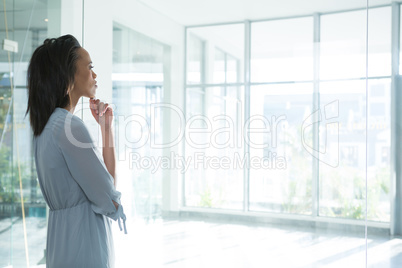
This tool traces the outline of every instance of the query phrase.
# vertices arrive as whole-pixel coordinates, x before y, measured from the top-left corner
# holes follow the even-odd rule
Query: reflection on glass
[[[225,83],[226,77],[225,71],[226,67],[225,60],[225,53],[222,51],[218,49],[215,49],[214,71],[213,74],[213,82],[216,83]]]
[[[241,81],[240,75],[240,63],[239,65],[240,60],[236,59],[237,58],[230,56],[232,55],[227,55],[226,60],[226,82],[229,83],[236,83]]]
[[[312,214],[312,157],[302,145],[302,138],[306,144],[312,145],[312,129],[302,129],[303,123],[312,114],[312,84],[282,84],[269,86],[255,86],[251,88],[250,121],[246,125],[250,147],[250,210],[303,214]]]
[[[321,16],[321,28],[320,39],[321,37],[320,49],[321,53],[320,58],[320,78],[324,80],[333,79],[356,78],[366,76],[366,10],[361,10],[325,15]],[[374,8],[369,10],[369,44],[368,48],[369,56],[369,64],[368,66],[369,76],[389,76],[391,73],[391,7],[383,7],[381,8]]]
[[[0,32],[0,40],[9,39],[15,41],[19,44],[18,53],[7,53],[1,46],[0,57],[0,267],[26,267],[28,260],[25,255],[27,254],[30,265],[39,263],[43,260],[46,243],[46,205],[41,193],[37,178],[33,153],[32,134],[29,122],[29,115],[25,118],[25,113],[27,105],[27,90],[26,77],[28,64],[34,49],[42,43],[47,36],[47,24],[40,17],[47,17],[47,2],[39,2],[35,6],[30,2],[22,3],[22,1],[7,1],[0,6]],[[32,10],[34,15],[29,29],[29,17],[24,16]],[[7,15],[8,37],[6,31],[4,5],[6,6]],[[24,43],[26,48],[22,49]]]
[[[251,82],[257,82],[297,81],[309,80],[313,80],[313,18],[311,17],[293,19],[269,21],[252,23],[251,34]]]
[[[339,113],[320,123],[320,151],[324,154],[320,162],[320,211],[320,215],[325,216],[360,219],[365,219],[365,201],[366,195],[365,191],[366,139],[365,131],[366,125],[366,94],[365,81],[352,80],[343,82],[327,82],[320,85],[322,107],[327,113],[328,109],[334,102]],[[369,86],[368,107],[369,115],[367,122],[368,126],[367,149],[368,219],[378,221],[390,221],[390,215],[390,137],[390,79],[383,79],[379,80],[370,80]]]
[[[186,206],[235,209],[241,209],[243,206],[243,170],[235,165],[235,161],[240,158],[244,159],[243,149],[241,142],[239,143],[238,131],[241,126],[242,104],[240,97],[241,87],[210,87],[203,90],[192,88],[187,90],[187,131],[185,152],[186,159],[192,162],[185,174],[185,198]]]
[[[198,83],[202,83],[203,68],[204,68],[203,64],[204,50],[204,42],[199,38],[193,34],[189,33],[187,36],[187,83],[191,84]]]
[[[243,77],[239,74],[243,72],[244,60],[244,24],[231,24],[227,25],[188,28],[187,32],[187,84],[197,84],[226,83],[235,83],[242,82]]]
[[[148,221],[161,217],[162,191],[162,167],[150,167],[151,161],[162,158],[162,150],[157,149],[151,144],[162,144],[163,138],[163,131],[162,124],[163,110],[159,108],[151,109],[152,105],[163,101],[163,89],[165,61],[170,55],[166,46],[148,37],[122,26],[114,25],[114,54],[112,79],[113,83],[113,102],[116,106],[115,113],[115,121],[117,133],[116,138],[117,159],[119,176],[128,179],[120,181],[126,203],[125,211],[130,215]]]

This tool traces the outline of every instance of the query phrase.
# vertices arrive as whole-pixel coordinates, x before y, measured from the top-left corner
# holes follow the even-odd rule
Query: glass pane
[[[369,98],[368,133],[368,163],[367,167],[368,171],[368,219],[374,221],[390,222],[390,213],[391,165],[391,79],[382,79],[380,80],[369,80]]]
[[[202,168],[196,169],[194,165],[190,165],[188,169],[186,170],[184,183],[185,187],[185,202],[186,206],[204,206],[210,205],[211,201],[209,201],[210,197],[203,193],[205,187],[203,182],[205,181],[205,170]],[[187,89],[186,96],[186,114],[187,122],[190,118],[203,117],[205,114],[205,92],[199,88]],[[185,148],[186,160],[191,156],[193,156],[197,153],[204,154],[204,149],[199,149],[194,145],[190,147],[186,141]],[[198,145],[207,143],[207,139],[203,133],[198,134],[190,135],[191,143]],[[202,120],[196,120],[188,126],[200,129],[205,128],[206,123]]]
[[[203,64],[204,50],[204,41],[199,38],[195,35],[191,33],[188,33],[187,38],[187,83],[191,84],[198,83],[203,83],[204,68]]]
[[[8,0],[0,5],[0,22],[0,40],[6,39],[16,42],[18,47],[18,52],[7,52],[1,45],[0,56],[0,242],[0,267],[25,267],[28,261],[26,256],[28,256],[30,264],[37,264],[43,261],[46,244],[46,233],[47,229],[46,216],[46,204],[42,196],[38,182],[33,154],[33,140],[28,114],[25,118],[27,103],[27,70],[30,58],[35,48],[41,44],[47,36],[48,26],[44,20],[47,16],[47,2],[40,2],[35,4],[31,1]],[[4,6],[7,11],[7,30],[6,28]],[[32,11],[32,21],[28,20]]]
[[[302,144],[301,137],[306,144],[312,145],[312,128],[302,129],[305,119],[309,117],[312,112],[312,84],[308,83],[301,84],[287,84],[264,86],[255,86],[251,88],[250,101],[250,122],[244,126],[249,129],[246,138],[250,140],[250,210],[303,214],[311,215],[312,211],[312,157],[305,149]]]
[[[321,97],[321,109],[325,116],[320,123],[320,195],[320,203],[319,215],[326,216],[359,219],[364,219],[365,199],[365,127],[366,118],[365,113],[366,102],[365,101],[365,81],[348,81],[346,82],[335,82],[321,83],[320,87]],[[328,109],[329,115],[326,114]]]
[[[311,16],[304,18],[268,21],[262,22],[252,23],[251,34],[251,82],[265,82],[292,81],[313,80],[313,20]]]
[[[365,219],[365,176],[366,154],[366,137],[365,133],[366,121],[366,100],[365,81],[346,81],[344,82],[332,82],[322,83],[320,87],[322,108],[326,112],[332,112],[332,116],[327,114],[328,118],[322,121],[320,125],[320,180],[320,215],[325,216],[359,219]],[[389,193],[390,185],[390,156],[390,79],[370,80],[369,87],[369,105],[367,154],[368,154],[367,172],[368,194],[368,219],[378,221],[390,221],[390,213]]]
[[[226,59],[226,82],[229,83],[237,83],[241,81],[240,75],[241,76],[242,74],[240,73],[239,66],[239,60],[229,55],[227,55]]]
[[[234,167],[236,159],[244,158],[242,145],[238,143],[239,139],[237,130],[241,127],[240,121],[242,116],[242,102],[239,97],[242,89],[241,87],[209,87],[203,91],[191,88],[187,90],[187,126],[186,145],[185,150],[186,154],[186,158],[191,164],[185,175],[185,203],[187,206],[234,209],[242,209],[243,205],[243,169]]]
[[[338,217],[358,219],[364,219],[365,199],[365,127],[366,118],[365,113],[366,102],[365,99],[365,81],[348,81],[346,82],[335,82],[321,83],[320,87],[321,97],[321,110],[327,112],[326,106],[331,112],[333,109],[333,115],[328,115],[320,124],[320,203],[320,216]]]
[[[400,49],[399,52],[399,74],[402,74],[402,52]],[[399,23],[400,27],[400,37],[399,44],[401,44],[402,42],[402,22],[400,19]],[[400,14],[402,14],[402,6],[400,6]]]
[[[331,79],[357,78],[366,76],[366,10],[355,11],[324,15],[321,18],[321,47],[320,78],[324,80]],[[370,9],[369,14],[369,76],[389,76],[391,73],[391,7],[385,7]]]
[[[187,33],[187,83],[191,84],[198,83],[210,84],[213,83],[221,83],[225,81],[225,76],[231,79],[226,78],[228,82],[242,82],[244,76],[235,74],[242,73],[244,66],[244,24],[230,24],[226,25],[201,27],[188,28]],[[230,57],[231,64],[229,70],[226,66],[228,57]],[[234,67],[233,61],[236,61],[236,67]],[[225,64],[221,63],[224,58]]]
[[[215,49],[214,69],[213,74],[213,83],[225,83],[226,79],[225,78],[225,71],[226,67],[225,60],[225,53],[218,49]]]
[[[119,177],[132,179],[120,180],[126,215],[148,222],[161,216],[162,198],[162,175],[164,171],[162,166],[151,164],[162,158],[162,150],[155,148],[155,144],[161,145],[163,140],[163,129],[162,125],[163,115],[163,109],[151,106],[163,102],[163,90],[166,59],[170,57],[169,50],[166,46],[148,37],[123,26],[114,25],[113,40],[114,57],[112,78],[113,82],[113,102],[116,106],[115,113],[115,121],[117,133],[116,137],[117,169],[119,173]]]
[[[369,30],[368,37],[369,35],[368,46],[369,57],[368,60],[368,74],[370,77],[383,76],[391,76],[391,7],[386,7],[369,9]]]
[[[346,12],[321,16],[321,30],[320,65],[320,79],[335,79],[344,78],[365,77],[365,33],[366,31],[365,10],[360,11]]]

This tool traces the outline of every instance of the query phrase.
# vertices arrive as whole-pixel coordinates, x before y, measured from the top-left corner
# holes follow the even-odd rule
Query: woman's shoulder
[[[57,107],[48,121],[51,122],[53,126],[54,125],[66,127],[73,127],[85,128],[85,125],[83,121],[77,116],[76,116],[65,109]]]
[[[57,108],[52,115],[54,117],[51,123],[51,128],[53,135],[58,141],[68,139],[69,141],[74,140],[86,143],[92,141],[88,130],[83,121],[78,117],[74,115],[68,111],[62,108]]]

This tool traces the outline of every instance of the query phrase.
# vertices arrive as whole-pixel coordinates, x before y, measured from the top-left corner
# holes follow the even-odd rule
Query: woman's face
[[[77,95],[80,97],[82,96],[90,98],[94,98],[96,94],[97,84],[96,86],[97,81],[94,79],[98,76],[93,72],[92,62],[88,52],[83,48],[78,48],[78,54],[79,56],[76,63],[76,69],[74,85],[73,90],[73,94]]]

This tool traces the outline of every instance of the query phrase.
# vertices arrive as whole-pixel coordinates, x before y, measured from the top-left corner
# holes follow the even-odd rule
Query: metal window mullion
[[[227,62],[228,56],[226,52],[224,52],[224,68],[225,78],[225,82],[223,90],[224,92],[223,91],[224,101],[224,106],[225,116],[227,113],[226,109],[227,105],[227,102],[226,104],[227,98]]]
[[[363,80],[365,81],[366,79],[373,80],[384,79],[391,78],[391,76],[372,76],[367,78],[365,77],[340,78],[336,79],[322,79],[321,78],[320,83],[329,82],[335,82],[350,81]],[[291,84],[314,83],[314,79],[312,80],[298,80],[286,81],[264,82],[250,82],[250,86],[274,85],[283,84]],[[238,86],[243,86],[245,82],[240,82],[242,83],[212,83],[208,84],[208,83],[204,84],[198,83],[200,84],[187,84],[188,89],[189,88],[200,87],[214,87],[233,86],[231,87]]]
[[[205,90],[209,87],[206,85],[207,76],[206,76],[208,69],[206,65],[210,63],[208,59],[208,61],[206,61],[207,54],[206,52],[207,44],[205,40],[201,40],[201,65],[200,69],[201,75],[200,73],[201,81],[201,89],[205,94],[203,95],[202,104],[203,102],[202,109],[202,115],[206,116],[207,106],[206,108],[207,104],[206,101],[208,100],[207,95],[207,90]],[[210,75],[208,75],[208,79],[209,81],[211,80]],[[210,53],[209,49],[208,52]]]
[[[402,195],[401,166],[400,164],[402,159],[401,157],[402,143],[400,139],[402,134],[401,127],[401,114],[402,110],[400,105],[398,105],[399,98],[402,97],[399,88],[401,84],[399,76],[399,57],[400,35],[400,4],[393,1],[392,6],[391,47],[392,66],[391,81],[391,158],[391,179],[390,196],[391,208],[390,231],[391,235],[402,235],[402,214],[401,209]]]
[[[82,0],[82,35],[82,47],[85,47],[85,0]],[[79,101],[81,105],[81,119],[84,119],[84,101],[82,96]]]
[[[244,71],[244,121],[247,121],[250,116],[250,68],[251,34],[251,25],[250,21],[245,21],[245,38]],[[247,167],[244,171],[244,180],[243,209],[245,212],[249,211],[249,195],[250,181],[249,177],[250,173]],[[249,153],[250,149],[248,144],[244,142],[244,152],[248,162],[250,157]],[[247,135],[247,133],[243,133],[243,135]]]
[[[314,61],[313,72],[314,78],[313,83],[314,87],[313,92],[313,107],[312,111],[314,112],[318,110],[320,106],[319,86],[320,56],[320,14],[316,13],[313,16],[313,43],[314,47],[313,54]],[[315,152],[319,152],[319,123],[315,123],[313,126],[313,133],[312,137],[313,141],[313,151],[316,155],[312,157],[312,214],[313,218],[319,216],[319,155]],[[314,113],[314,122],[319,122],[317,117],[319,113]]]
[[[201,84],[206,84],[206,74],[207,70],[206,61],[206,52],[205,54],[206,48],[206,41],[201,41],[201,59],[200,74]]]
[[[183,112],[186,119],[187,103],[187,53],[187,36],[188,38],[187,32],[188,28],[186,26],[184,29],[184,78],[183,76],[184,84],[184,89]],[[181,177],[182,181],[181,182],[181,188],[182,186],[181,193],[181,206],[184,207],[186,206],[185,193],[185,183],[186,173],[183,173]],[[182,154],[185,159],[186,157],[186,152],[185,147],[186,143],[184,138],[182,141]]]
[[[227,82],[227,54],[228,53],[224,52],[224,68],[225,80],[224,84],[225,83],[226,86]]]

